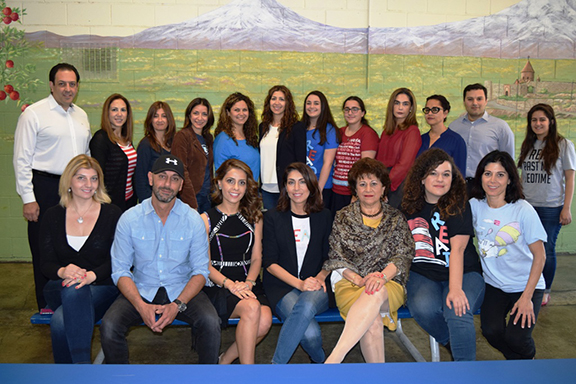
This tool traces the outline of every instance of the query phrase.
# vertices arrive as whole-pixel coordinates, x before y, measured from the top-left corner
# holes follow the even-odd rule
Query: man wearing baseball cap
[[[126,336],[129,327],[144,322],[152,331],[160,333],[176,318],[191,325],[200,364],[217,364],[220,344],[220,320],[214,307],[202,289],[208,277],[208,243],[204,224],[199,214],[176,197],[182,188],[184,172],[182,161],[173,155],[163,155],[157,159],[148,175],[152,191],[152,196],[124,213],[119,220],[112,249],[112,277],[121,294],[109,309],[102,320],[101,342],[107,364],[129,364]]]

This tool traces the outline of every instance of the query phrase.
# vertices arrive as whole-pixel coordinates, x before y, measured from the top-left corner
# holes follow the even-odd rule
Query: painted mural
[[[572,140],[576,139],[574,84],[576,80],[576,0],[524,0],[494,15],[432,26],[404,28],[339,28],[309,20],[274,0],[236,0],[213,11],[184,22],[150,28],[131,36],[123,37],[86,35],[64,37],[48,31],[26,33],[28,41],[43,44],[27,54],[29,63],[36,66],[36,76],[45,82],[49,68],[59,61],[70,61],[80,69],[82,80],[77,103],[88,112],[93,132],[99,128],[102,103],[110,93],[120,92],[130,100],[135,116],[135,142],[142,137],[145,114],[152,101],[161,100],[169,102],[181,127],[186,104],[194,97],[208,97],[218,114],[220,105],[231,92],[239,91],[250,95],[260,112],[268,89],[275,84],[283,84],[291,88],[301,113],[305,95],[316,88],[326,94],[337,122],[344,124],[340,103],[353,93],[363,98],[367,107],[367,117],[376,131],[381,131],[388,98],[393,89],[403,86],[412,88],[421,107],[426,97],[435,93],[445,95],[453,105],[447,124],[464,112],[461,91],[468,84],[481,81],[489,90],[489,112],[506,120],[515,132],[517,151],[524,136],[526,111],[535,103],[544,102],[553,105],[559,115],[560,131]],[[0,235],[0,242],[11,244],[0,251],[0,259],[17,259],[28,254],[25,230],[20,211],[9,207],[2,212],[0,204],[0,221],[11,228],[10,236]],[[3,118],[0,122],[0,173],[13,180],[11,167],[12,137],[19,111],[2,104],[0,110]],[[0,187],[0,201],[18,201],[12,181]],[[576,243],[568,240],[570,228],[562,232],[557,249],[576,251]],[[26,97],[35,100],[45,97],[47,85]],[[428,128],[420,113],[420,129],[424,133]]]

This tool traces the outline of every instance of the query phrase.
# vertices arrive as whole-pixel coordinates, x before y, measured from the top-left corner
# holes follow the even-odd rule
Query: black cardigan
[[[294,237],[294,230],[292,224],[292,212],[281,212],[274,210],[267,211],[264,216],[263,235],[263,284],[266,295],[270,301],[272,310],[275,311],[276,304],[294,288],[266,271],[270,265],[277,264],[282,267],[288,272],[302,280],[315,276],[321,271],[324,261],[328,259],[329,239],[332,227],[332,213],[324,208],[321,212],[310,214],[310,225],[311,235],[301,270],[298,276],[298,269],[296,247]]]
[[[278,186],[281,190],[282,184],[282,180],[284,172],[288,165],[294,162],[301,162],[306,164],[306,128],[302,122],[297,122],[291,129],[290,135],[286,135],[286,131],[282,131],[279,135],[276,151],[276,167]],[[263,137],[264,124],[260,122],[259,129],[259,143]]]
[[[108,194],[112,200],[112,204],[117,205],[123,212],[128,208],[126,202],[125,198],[128,169],[128,159],[124,151],[120,148],[118,144],[114,143],[109,139],[108,135],[104,130],[100,129],[94,135],[91,140],[89,145],[92,157],[96,159],[102,168],[104,176],[104,182]],[[136,196],[136,191],[134,187],[134,193]]]
[[[117,206],[110,204],[102,204],[99,216],[92,231],[80,251],[76,251],[68,243],[66,236],[66,209],[59,205],[53,207],[47,210],[41,222],[40,235],[41,269],[44,275],[52,280],[60,279],[57,274],[59,269],[72,263],[96,274],[96,281],[92,284],[113,285],[111,277],[111,257],[110,252],[113,241],[117,222],[122,213]]]

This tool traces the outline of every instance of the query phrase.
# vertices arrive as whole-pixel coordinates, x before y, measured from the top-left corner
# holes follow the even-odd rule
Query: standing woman
[[[152,190],[149,181],[148,174],[151,170],[154,163],[160,156],[170,154],[172,144],[176,131],[175,121],[170,107],[168,103],[161,101],[155,101],[149,108],[144,124],[144,137],[140,142],[137,149],[138,157],[136,168],[135,179],[136,192],[140,201],[151,197]]]
[[[322,265],[328,258],[328,241],[332,225],[332,215],[327,209],[323,209],[321,195],[314,172],[303,163],[294,163],[289,165],[284,173],[281,194],[277,210],[267,211],[264,218],[264,275],[263,279],[264,289],[274,311],[283,322],[272,363],[277,364],[287,364],[300,343],[314,363],[323,363],[325,359],[320,328],[314,317],[328,309],[329,303],[325,280],[329,272],[322,269]]]
[[[522,185],[513,158],[506,152],[496,150],[486,155],[480,162],[476,171],[470,204],[472,209],[474,227],[476,232],[486,286],[484,302],[481,308],[481,325],[483,334],[491,345],[502,353],[506,359],[533,359],[536,351],[532,333],[540,309],[545,286],[545,282],[542,273],[546,257],[543,243],[547,238],[546,233],[533,207],[523,199]]]
[[[333,118],[327,99],[323,93],[319,91],[312,91],[305,97],[304,109],[302,121],[306,128],[307,156],[306,163],[314,172],[317,178],[323,201],[325,207],[330,207],[332,199],[332,186],[333,168],[336,151],[341,140],[341,135]]]
[[[306,158],[306,137],[303,125],[298,122],[299,118],[290,89],[282,85],[276,85],[270,89],[264,103],[261,123],[259,127],[259,140],[261,172],[261,185],[264,209],[272,209],[276,207],[280,193],[281,178],[287,166],[294,162],[304,162]]]
[[[255,112],[254,105],[250,98],[240,93],[233,93],[223,103],[215,132],[214,151],[214,163],[215,169],[219,168],[223,162],[229,159],[237,159],[243,161],[251,170],[254,176],[254,180],[258,182],[260,175],[260,155],[258,149],[258,141],[257,122]]]
[[[412,165],[421,146],[421,138],[416,119],[416,100],[411,90],[407,88],[399,88],[394,91],[390,97],[387,108],[386,117],[376,159],[380,161],[389,169],[391,184],[390,194],[388,196],[388,201],[391,206],[399,208],[402,198],[403,183]]]
[[[133,178],[137,160],[137,153],[132,144],[133,132],[133,118],[130,104],[126,98],[119,94],[111,94],[104,103],[101,118],[101,129],[95,133],[89,144],[91,154],[99,163],[102,168],[104,177],[103,181],[107,192],[111,199],[112,203],[124,211],[137,204],[137,196],[133,186]]]
[[[416,253],[411,265],[409,279],[407,285],[407,303],[414,318],[421,327],[449,350],[455,361],[472,361],[476,359],[476,336],[473,315],[480,308],[484,296],[485,284],[481,274],[479,258],[473,243],[474,230],[472,224],[472,213],[467,199],[465,182],[454,161],[445,151],[439,148],[431,148],[418,157],[407,177],[402,204],[402,209],[406,216],[416,244]]]
[[[546,104],[537,104],[530,109],[527,116],[527,127],[526,136],[522,144],[520,155],[517,166],[522,169],[522,185],[526,199],[535,209],[542,222],[547,234],[547,239],[545,244],[546,256],[546,261],[543,272],[546,286],[542,302],[543,306],[547,304],[550,298],[550,292],[556,269],[556,253],[555,249],[556,241],[562,225],[567,225],[572,222],[571,207],[574,191],[574,186],[576,163],[574,144],[558,133],[556,120],[553,108]]]
[[[439,148],[444,150],[447,154],[451,156],[462,175],[464,175],[466,170],[466,144],[464,140],[461,136],[444,125],[451,108],[449,101],[443,95],[432,95],[426,99],[426,105],[422,110],[426,120],[430,127],[429,131],[421,135],[422,143],[418,152],[417,157],[430,148]]]
[[[363,100],[356,96],[350,96],[343,103],[343,111],[347,126],[340,128],[341,140],[336,152],[335,158],[333,178],[333,192],[331,208],[332,214],[335,215],[337,211],[350,204],[352,197],[352,193],[348,183],[348,173],[355,162],[365,157],[374,158],[378,147],[378,135],[369,125],[368,121],[365,117],[366,111]]]
[[[211,105],[207,99],[201,98],[194,98],[186,108],[184,126],[175,136],[172,147],[172,153],[184,162],[184,183],[180,195],[181,200],[192,207],[197,209],[199,213],[203,213],[211,207],[210,193],[213,174],[214,157],[213,152],[213,137],[210,131],[214,123],[214,117]]]
[[[272,323],[272,315],[259,278],[262,262],[262,214],[260,210],[261,200],[258,196],[258,188],[250,169],[244,162],[230,158],[219,167],[214,178],[212,199],[216,206],[202,214],[210,242],[211,263],[209,267],[211,287],[204,287],[205,291],[215,306],[222,320],[222,324],[226,324],[229,318],[240,318],[236,331],[236,341],[219,357],[219,364],[232,364],[238,357],[241,364],[254,364],[256,345],[267,335]]]
[[[111,259],[110,252],[117,222],[122,212],[117,206],[111,204],[102,182],[102,171],[97,161],[86,155],[79,155],[72,159],[65,169],[59,183],[60,204],[51,208],[47,211],[41,224],[40,239],[40,247],[42,259],[41,266],[43,274],[50,279],[44,289],[44,293],[49,306],[54,311],[50,325],[54,363],[91,363],[91,343],[95,321],[99,321],[119,293],[111,278]]]

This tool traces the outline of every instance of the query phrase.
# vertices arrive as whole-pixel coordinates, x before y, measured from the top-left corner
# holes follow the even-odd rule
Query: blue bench
[[[407,306],[402,306],[398,312],[398,320],[397,329],[395,332],[403,346],[407,349],[416,362],[427,362],[417,348],[413,344],[403,331],[401,320],[404,319],[413,318]],[[339,311],[335,308],[331,308],[326,311],[316,316],[316,320],[320,323],[331,323],[344,321],[340,315]],[[434,338],[430,335],[431,362],[440,362],[440,357],[439,348],[438,344]],[[50,324],[51,315],[43,315],[39,313],[35,313],[30,319],[31,324]],[[93,364],[101,364],[104,357],[101,349]],[[236,317],[228,320],[229,325],[237,325],[239,320]],[[179,320],[175,319],[171,325],[189,325]],[[273,324],[282,324],[281,320],[274,316],[273,319]],[[97,325],[101,324],[98,321]]]

